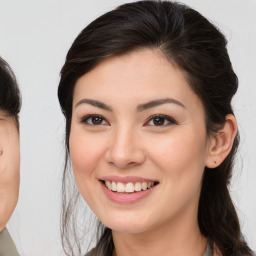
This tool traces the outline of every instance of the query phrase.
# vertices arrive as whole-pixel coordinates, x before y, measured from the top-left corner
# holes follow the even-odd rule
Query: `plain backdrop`
[[[13,216],[8,225],[21,256],[53,256],[64,255],[61,248],[60,237],[61,177],[63,168],[64,150],[63,146],[64,136],[64,120],[59,107],[57,96],[57,89],[60,70],[64,62],[65,56],[71,44],[80,31],[93,19],[127,1],[106,0],[0,0],[0,55],[9,62],[16,74],[21,89],[23,101],[20,121],[21,125],[21,175],[20,196],[18,204]],[[241,135],[241,147],[235,172],[230,189],[240,217],[243,232],[250,246],[256,250],[256,150],[256,63],[256,14],[256,0],[184,0],[183,2],[195,8],[217,25],[224,33],[229,41],[228,47],[232,63],[240,81],[239,90],[233,102]]]

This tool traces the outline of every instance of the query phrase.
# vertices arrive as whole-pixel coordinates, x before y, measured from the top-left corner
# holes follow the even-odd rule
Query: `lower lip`
[[[152,187],[144,191],[144,190],[138,192],[130,193],[126,193],[128,194],[122,193],[114,192],[110,190],[101,182],[100,181],[103,190],[106,196],[112,201],[116,203],[127,204],[137,202],[142,199],[146,197],[152,192],[155,187],[155,186]]]

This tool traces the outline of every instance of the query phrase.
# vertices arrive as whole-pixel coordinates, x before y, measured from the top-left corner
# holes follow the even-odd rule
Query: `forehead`
[[[98,99],[117,95],[126,99],[130,97],[148,100],[153,100],[150,98],[165,98],[168,93],[170,97],[176,97],[176,99],[182,101],[187,100],[184,98],[196,98],[200,100],[191,88],[183,71],[176,66],[157,50],[153,50],[145,49],[118,56],[109,57],[101,62],[93,69],[78,79],[75,86],[73,103],[83,96],[96,98]]]

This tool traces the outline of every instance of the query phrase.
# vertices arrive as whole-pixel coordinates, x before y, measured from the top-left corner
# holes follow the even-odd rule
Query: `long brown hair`
[[[233,70],[226,48],[227,42],[224,36],[217,28],[198,12],[182,4],[165,1],[139,1],[133,3],[125,4],[99,17],[86,27],[77,37],[68,52],[65,63],[61,71],[61,77],[58,90],[58,96],[62,111],[66,119],[66,162],[63,179],[63,201],[62,232],[63,246],[68,245],[65,249],[67,255],[75,255],[74,245],[78,243],[78,239],[73,239],[77,236],[72,232],[73,242],[70,242],[70,226],[74,227],[76,201],[79,199],[76,189],[72,196],[68,196],[67,183],[73,172],[68,168],[69,154],[69,140],[72,111],[73,92],[76,81],[102,61],[108,57],[127,53],[139,49],[158,49],[165,55],[168,60],[183,70],[191,87],[200,98],[204,106],[206,114],[206,127],[208,134],[216,132],[224,123],[227,114],[233,114],[231,100],[238,87],[238,79]],[[238,217],[229,193],[228,187],[232,173],[234,158],[239,142],[239,135],[237,134],[231,152],[220,166],[214,169],[205,168],[198,212],[198,222],[202,234],[214,242],[224,256],[252,255],[250,249],[242,237]],[[98,227],[98,237],[95,255],[111,255],[114,247],[111,230],[101,224]],[[77,251],[81,254],[81,248]]]

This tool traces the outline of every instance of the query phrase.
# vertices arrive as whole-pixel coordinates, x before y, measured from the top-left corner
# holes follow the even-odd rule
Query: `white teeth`
[[[117,186],[115,182],[113,180],[112,185],[112,191],[117,191]]]
[[[130,182],[126,184],[125,188],[125,192],[130,193],[134,192],[134,187],[133,183]]]
[[[116,192],[122,193],[124,192],[129,193],[138,192],[142,190],[144,190],[144,191],[154,186],[154,182],[136,182],[135,184],[131,182],[129,182],[125,184],[121,182],[117,182],[117,183],[113,181],[105,181],[105,184],[108,189],[113,191]]]
[[[106,188],[107,187],[110,191],[112,189],[111,182],[109,181],[105,181]]]
[[[147,182],[142,182],[142,189],[145,190],[147,189]]]
[[[135,185],[135,191],[138,191],[136,192],[141,191],[141,183],[140,182],[136,182]]]
[[[125,192],[125,187],[124,183],[118,182],[117,183],[117,192]]]

